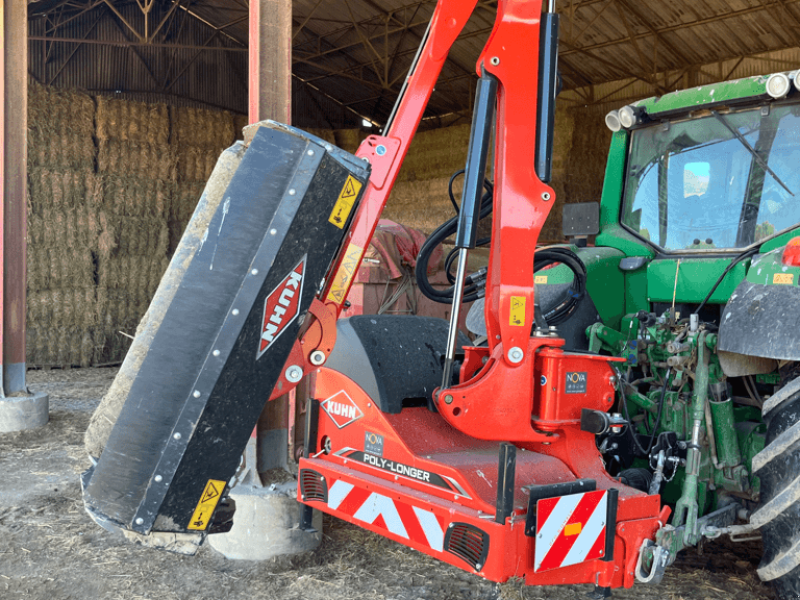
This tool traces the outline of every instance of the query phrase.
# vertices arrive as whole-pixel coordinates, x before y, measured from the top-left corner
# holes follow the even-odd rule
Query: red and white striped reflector
[[[342,480],[336,480],[330,488],[328,494],[328,507],[351,516],[357,520],[384,529],[401,538],[410,540],[439,552],[443,552],[445,526],[444,522],[432,512],[403,502],[394,500],[386,496],[360,488]]]
[[[534,567],[535,572],[549,570],[577,564],[585,561],[601,558],[605,552],[606,525],[608,500],[608,491],[596,491],[539,500],[537,504]]]

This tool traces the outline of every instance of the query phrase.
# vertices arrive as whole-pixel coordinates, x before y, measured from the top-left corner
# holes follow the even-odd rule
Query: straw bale
[[[243,128],[249,124],[249,119],[248,115],[235,114],[233,115],[234,125],[235,140],[243,140]]]
[[[133,217],[128,217],[106,211],[99,211],[98,219],[102,232],[99,237],[98,247],[101,257],[120,256],[153,256],[162,257],[166,256],[169,240],[169,230],[163,218]]]
[[[97,296],[95,288],[91,287],[54,289],[35,291],[29,291],[27,298],[27,321],[30,326],[37,327],[53,327],[88,328],[97,325]]]
[[[28,151],[29,165],[35,167],[42,167],[54,170],[75,169],[94,169],[96,149],[92,135],[65,129],[46,130],[38,124],[32,124],[28,130]]]
[[[90,138],[94,133],[95,103],[93,98],[85,93],[72,90],[65,90],[42,86],[33,82],[28,89],[28,118],[29,126],[35,127],[44,132],[51,134],[58,132],[68,132],[84,138]]]
[[[98,298],[96,316],[97,322],[108,330],[117,327],[135,330],[136,326],[147,310],[154,294],[154,287],[146,288],[132,287],[128,289],[116,288],[111,288],[100,286],[97,291]]]
[[[104,338],[104,343],[103,347],[99,349],[99,359],[98,364],[114,364],[122,362],[131,345],[132,340],[127,335],[134,335],[136,328],[136,324],[131,325],[127,325],[103,329]],[[126,335],[120,332],[124,332]]]
[[[223,111],[186,107],[171,107],[172,119],[172,132],[171,143],[179,147],[194,147],[212,149],[219,151],[231,145],[236,138],[234,120],[234,115],[227,111]]]
[[[201,147],[179,147],[177,153],[177,176],[180,181],[199,181],[204,182],[208,180],[219,158],[222,149],[209,149]]]
[[[152,104],[116,99],[100,96],[97,105],[97,138],[101,140],[109,140],[114,139],[127,142],[146,143],[151,145],[164,146],[168,144],[169,136],[169,112],[166,104]]]
[[[369,134],[358,129],[341,129],[339,130],[334,130],[333,132],[336,145],[348,152],[355,153],[362,140]]]
[[[175,201],[172,206],[173,209],[169,220],[185,225],[191,218],[205,187],[205,182],[180,182],[178,186],[174,197]]]
[[[34,367],[87,367],[101,362],[102,351],[105,344],[105,335],[101,329],[92,327],[87,329],[66,327],[28,327],[26,331],[27,361],[28,365]]]
[[[106,258],[101,257],[98,262],[98,304],[103,311],[103,304],[113,302],[102,295],[101,288],[123,290],[134,299],[140,299],[145,298],[149,305],[149,300],[155,292],[169,262],[165,255],[159,256],[127,256]]]
[[[153,179],[142,177],[128,177],[116,175],[107,175],[102,178],[102,203],[97,207],[114,214],[127,217],[143,217],[163,219],[169,212],[175,191],[175,184],[169,180]]]
[[[168,146],[162,146],[145,143],[126,142],[119,140],[100,140],[98,156],[98,173],[146,177],[163,180],[174,180],[176,175],[176,163],[177,159],[175,151]]]
[[[57,171],[36,167],[31,167],[28,172],[29,192],[32,211],[38,214],[48,208],[60,210],[68,210],[84,204],[92,205],[99,196],[99,178],[89,169]]]
[[[97,214],[91,207],[84,204],[65,210],[61,210],[54,208],[42,208],[37,214],[29,214],[28,237],[34,247],[58,248],[62,251],[78,248],[90,248],[96,246],[98,233],[98,223]]]
[[[337,145],[336,137],[334,131],[329,129],[321,129],[309,128],[304,130],[312,134],[333,145]]]
[[[49,290],[63,288],[83,288],[92,286],[94,282],[95,271],[94,256],[88,248],[67,248],[61,247],[51,248],[29,245],[27,253],[27,274],[28,290],[33,291]]]

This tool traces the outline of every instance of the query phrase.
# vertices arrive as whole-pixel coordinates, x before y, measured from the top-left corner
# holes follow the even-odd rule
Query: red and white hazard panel
[[[443,522],[433,512],[395,500],[383,495],[356,487],[352,484],[341,480],[336,480],[330,488],[328,494],[328,508],[348,514],[357,520],[386,530],[395,535],[421,544],[439,552],[443,551],[445,526]]]
[[[534,571],[544,571],[568,566],[603,557],[605,553],[606,527],[608,500],[608,491],[596,491],[539,500],[537,504],[534,563]]]

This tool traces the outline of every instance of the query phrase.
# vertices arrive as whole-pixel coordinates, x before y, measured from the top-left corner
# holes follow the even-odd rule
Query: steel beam
[[[291,0],[250,0],[249,107],[249,117],[251,123],[269,118],[288,124],[291,117],[291,50],[292,28],[292,7]]]
[[[29,395],[26,384],[26,349],[25,345],[26,313],[27,157],[27,88],[28,68],[27,37],[27,2],[4,0],[0,3],[0,27],[2,34],[0,41],[0,73],[0,102],[2,137],[0,149],[0,231],[0,268],[2,272],[0,292],[0,344],[2,352],[2,365],[0,371],[0,431],[11,431],[44,425],[48,419],[48,399],[46,395]]]

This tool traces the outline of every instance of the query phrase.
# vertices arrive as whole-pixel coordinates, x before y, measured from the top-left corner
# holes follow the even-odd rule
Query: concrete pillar
[[[2,366],[0,372],[0,433],[42,426],[48,422],[49,406],[47,394],[30,394],[26,386],[25,323],[26,314],[27,152],[27,81],[28,77],[27,44],[27,2],[0,0],[0,15],[2,34],[0,41],[0,74],[0,105],[2,130],[0,152],[0,230],[0,268],[2,272],[2,286],[0,290],[0,343],[2,354]]]
[[[315,548],[321,541],[321,513],[316,513],[314,522],[317,532],[309,533],[299,530],[300,505],[296,501],[296,482],[290,478],[264,484],[260,474],[268,470],[291,468],[295,458],[289,456],[290,448],[294,449],[293,429],[297,394],[292,392],[267,404],[248,444],[244,458],[245,467],[231,491],[231,497],[237,502],[233,528],[228,533],[209,536],[209,544],[229,559],[265,560],[274,556],[299,553]],[[289,124],[291,120],[291,30],[292,8],[291,0],[250,0],[249,77],[249,123],[255,123],[267,119]],[[264,390],[265,399],[270,390]]]

